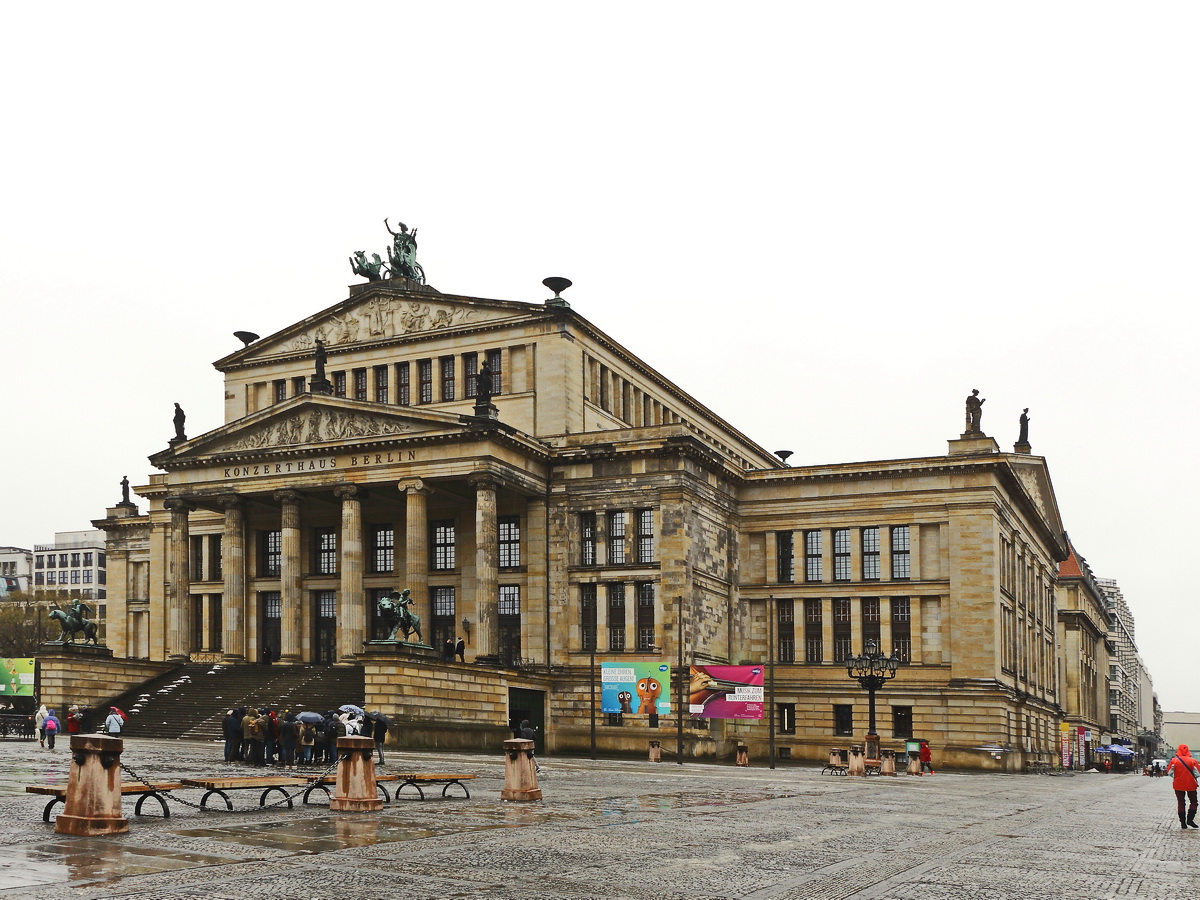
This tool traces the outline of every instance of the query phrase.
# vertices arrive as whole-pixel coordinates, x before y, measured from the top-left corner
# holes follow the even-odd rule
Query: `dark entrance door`
[[[515,731],[523,720],[527,720],[535,730],[535,751],[540,754],[544,751],[545,692],[518,688],[509,688],[509,726]]]
[[[325,590],[316,592],[315,604],[317,617],[315,624],[315,662],[320,665],[333,665],[336,661],[336,591]]]
[[[277,591],[269,591],[261,593],[263,617],[261,632],[262,636],[258,650],[259,660],[278,660],[281,644],[281,594]]]

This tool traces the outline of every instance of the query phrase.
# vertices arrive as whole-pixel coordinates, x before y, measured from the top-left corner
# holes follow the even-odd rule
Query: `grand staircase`
[[[365,675],[361,667],[254,665],[225,666],[188,664],[122,694],[111,702],[128,714],[124,735],[195,740],[220,740],[222,719],[230,708],[274,707],[282,718],[284,711],[314,710],[323,713],[348,703],[363,706]],[[97,726],[104,721],[101,714]]]

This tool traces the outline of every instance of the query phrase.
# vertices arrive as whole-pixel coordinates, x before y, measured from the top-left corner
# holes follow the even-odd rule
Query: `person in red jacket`
[[[1177,799],[1177,808],[1181,829],[1191,828],[1200,828],[1196,823],[1198,775],[1200,766],[1195,759],[1191,757],[1188,745],[1180,744],[1175,755],[1168,764],[1166,773],[1173,774],[1173,786]],[[1188,810],[1185,817],[1185,793],[1190,802]]]
[[[935,774],[932,764],[932,756],[931,749],[926,740],[920,742],[919,756],[920,762],[920,771],[922,775],[928,767],[930,775]]]

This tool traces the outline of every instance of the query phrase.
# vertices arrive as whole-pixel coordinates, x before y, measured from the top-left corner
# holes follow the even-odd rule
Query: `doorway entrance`
[[[535,732],[535,752],[540,754],[544,751],[545,743],[544,727],[545,721],[545,692],[518,688],[509,688],[509,726],[515,733],[522,721],[527,720]]]

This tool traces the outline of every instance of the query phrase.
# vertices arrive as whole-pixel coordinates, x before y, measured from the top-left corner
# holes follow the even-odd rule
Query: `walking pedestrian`
[[[1177,811],[1181,829],[1191,828],[1200,828],[1195,821],[1197,810],[1197,790],[1200,777],[1200,764],[1191,756],[1188,744],[1180,744],[1175,755],[1167,765],[1167,774],[1174,774],[1173,785],[1177,800]],[[1185,815],[1185,795],[1190,802]]]
[[[263,732],[265,765],[271,766],[275,764],[278,744],[279,725],[276,713],[273,709],[268,709],[265,714],[261,717],[260,722]]]
[[[39,735],[40,746],[45,747],[46,739],[45,722],[48,712],[47,707],[42,703],[37,712],[35,718],[35,726]]]
[[[386,724],[379,718],[369,718],[372,723],[372,735],[378,755],[378,765],[383,766],[385,762],[384,753],[384,745],[388,731]]]
[[[55,740],[60,727],[60,723],[53,709],[49,709],[44,724],[48,749],[55,750]]]
[[[284,721],[279,727],[280,766],[286,769],[295,769],[297,740],[299,736],[298,721],[297,723],[295,713],[289,711],[285,715]]]
[[[120,715],[116,707],[110,707],[110,712],[105,721],[105,733],[110,736],[120,736],[123,729],[124,720]]]
[[[236,710],[230,708],[222,723],[222,732],[224,739],[224,761],[228,764],[239,762],[241,758],[242,735],[241,722]]]
[[[920,771],[923,775],[927,767],[930,774],[935,774],[932,764],[932,756],[931,749],[927,741],[923,740],[920,743],[919,757],[920,759]]]
[[[453,660],[455,651],[455,645],[454,641],[451,637],[447,637],[443,645],[442,658],[448,661]]]
[[[302,763],[305,765],[311,765],[313,761],[313,754],[318,732],[316,726],[311,723],[305,723],[301,726],[299,738],[299,745]]]
[[[519,727],[520,737],[526,740],[535,741],[536,735],[535,729],[531,727],[528,720],[522,720]],[[540,765],[535,755],[531,751],[531,756],[535,765],[535,773],[540,774],[541,770]]]
[[[462,637],[458,637],[455,647],[455,653],[460,662],[465,662],[465,643]]]
[[[81,733],[83,717],[79,707],[74,705],[69,708],[67,720],[67,731],[69,735]]]

